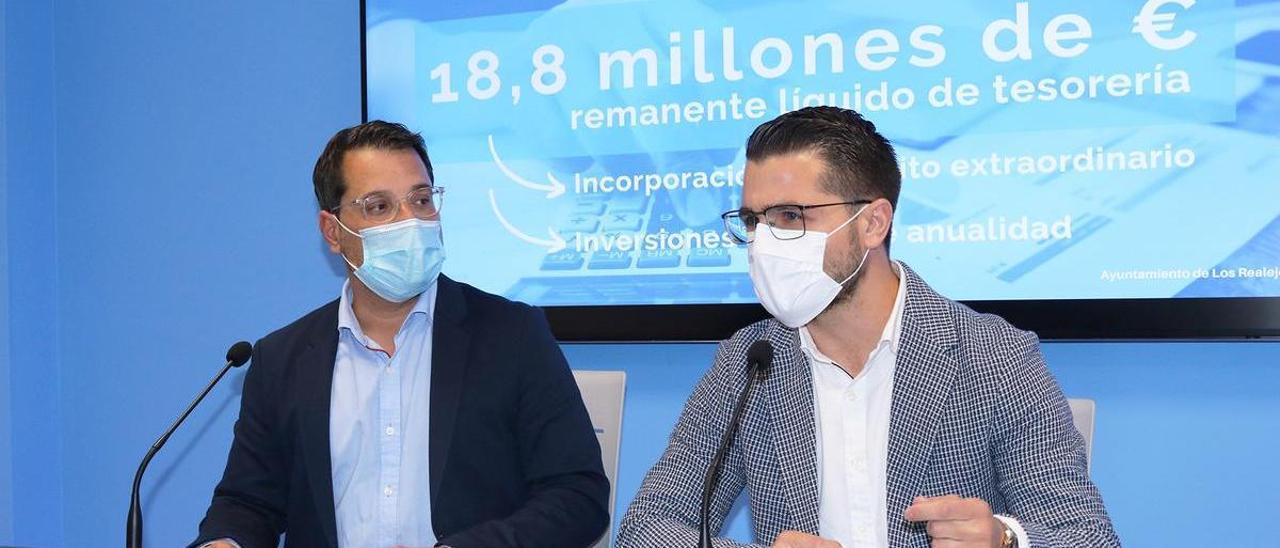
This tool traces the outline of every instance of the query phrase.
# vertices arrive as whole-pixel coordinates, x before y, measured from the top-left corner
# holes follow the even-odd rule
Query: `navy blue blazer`
[[[456,547],[586,547],[602,535],[609,521],[607,502],[610,488],[602,469],[600,448],[572,374],[539,309],[491,295],[441,275],[434,314],[429,431],[429,462],[433,525],[439,542]],[[240,412],[226,467],[193,547],[216,538],[232,537],[245,548],[277,546],[282,532],[288,547],[337,547],[329,442],[330,393],[338,339],[336,300],[258,341],[245,379]]]

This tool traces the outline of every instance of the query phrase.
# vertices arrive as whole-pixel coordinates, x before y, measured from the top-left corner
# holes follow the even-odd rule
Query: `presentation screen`
[[[747,272],[747,248],[728,237],[720,214],[741,207],[745,140],[756,126],[788,111],[819,104],[852,108],[873,122],[896,148],[903,178],[890,251],[942,294],[1054,336],[1240,336],[1280,334],[1280,2],[1269,0],[1103,0],[700,1],[434,2],[364,0],[365,118],[402,122],[425,137],[444,200],[448,274],[487,291],[548,308],[558,333],[577,338],[715,338],[761,314]]]

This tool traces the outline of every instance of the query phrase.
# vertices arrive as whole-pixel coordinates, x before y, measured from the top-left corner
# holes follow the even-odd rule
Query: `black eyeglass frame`
[[[755,229],[748,229],[748,226],[758,226],[760,219],[768,219],[771,211],[780,211],[784,208],[796,209],[800,213],[801,231],[799,235],[783,237],[774,232],[774,236],[781,240],[797,239],[804,236],[807,231],[807,224],[803,213],[809,210],[844,205],[864,205],[872,203],[876,200],[857,200],[808,205],[796,204],[780,204],[768,207],[762,211],[758,212],[743,208],[727,211],[720,214],[726,231],[738,244],[746,244],[751,243]],[[731,223],[731,219],[738,219],[747,235],[745,238],[737,234]],[[743,214],[749,214],[755,218],[755,222],[749,223]],[[774,225],[766,222],[772,232]]]

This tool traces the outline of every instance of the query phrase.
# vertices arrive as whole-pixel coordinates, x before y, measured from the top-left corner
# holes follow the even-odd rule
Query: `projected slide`
[[[1280,296],[1280,0],[1047,0],[999,2],[973,0],[821,1],[607,1],[451,3],[367,0],[367,91],[369,118],[402,121],[426,137],[439,185],[448,189],[444,206],[448,273],[496,293],[539,305],[755,303],[746,268],[746,250],[725,235],[718,215],[740,206],[745,138],[760,123],[805,105],[835,105],[856,109],[873,121],[897,148],[905,181],[895,220],[892,255],[914,266],[936,289],[953,298],[971,300]]]

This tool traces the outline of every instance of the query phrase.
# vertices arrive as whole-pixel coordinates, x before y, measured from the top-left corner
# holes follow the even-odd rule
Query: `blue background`
[[[317,237],[309,174],[315,158],[331,132],[359,121],[358,8],[355,1],[170,3],[30,0],[0,4],[0,86],[0,216],[0,545],[77,546],[120,543],[133,470],[146,448],[216,370],[227,345],[240,338],[254,339],[337,295],[340,272]],[[1235,343],[1046,344],[1048,362],[1069,395],[1097,399],[1099,410],[1093,473],[1127,546],[1211,546],[1228,535],[1236,546],[1274,545],[1273,523],[1280,519],[1280,478],[1272,465],[1280,448],[1280,344]],[[565,345],[575,368],[626,370],[629,376],[617,513],[621,513],[660,448],[689,390],[715,353],[711,344]],[[153,463],[143,488],[150,546],[175,546],[191,539],[226,458],[243,372],[226,378]],[[732,530],[742,539],[747,529],[740,517]]]

